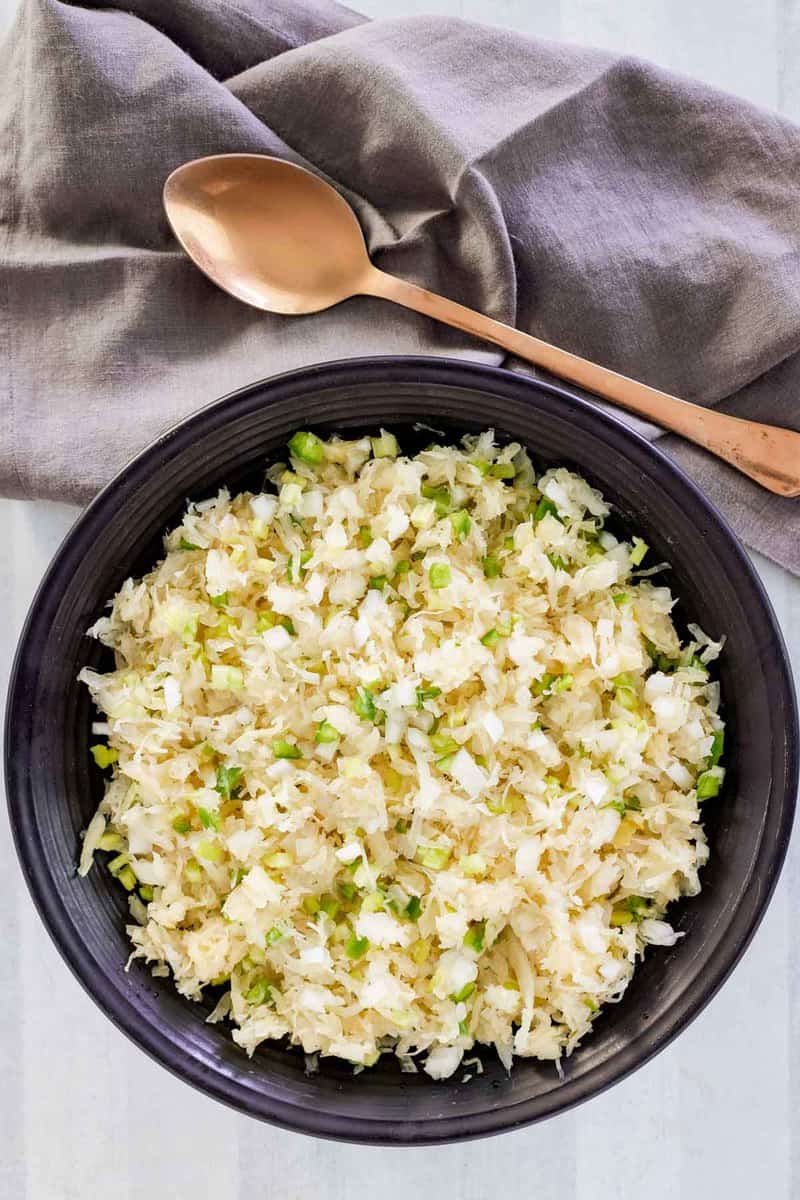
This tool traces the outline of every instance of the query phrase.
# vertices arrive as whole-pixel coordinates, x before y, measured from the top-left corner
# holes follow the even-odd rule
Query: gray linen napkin
[[[284,155],[326,173],[356,206],[378,265],[660,388],[732,412],[800,428],[800,130],[778,117],[639,61],[436,17],[370,22],[326,0],[133,0],[97,5],[27,0],[0,58],[0,204],[3,213],[0,490],[9,495],[86,500],[138,449],[167,424],[237,385],[314,361],[377,353],[431,353],[498,362],[496,351],[377,300],[358,299],[316,317],[288,318],[260,314],[219,293],[178,251],[161,212],[161,186],[169,170],[195,156],[226,150]],[[800,573],[800,502],[775,498],[697,449],[668,436],[662,444],[720,506],[746,542]]]

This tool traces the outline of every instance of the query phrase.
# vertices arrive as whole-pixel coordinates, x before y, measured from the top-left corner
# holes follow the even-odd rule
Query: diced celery
[[[211,604],[217,608],[221,608],[227,605],[229,601],[229,593],[226,591],[217,595],[209,597]]]
[[[200,549],[199,545],[189,542],[185,537],[181,537],[178,548],[183,551],[196,551]]]
[[[623,591],[612,594],[613,603],[620,608],[629,605],[632,599],[629,593]]]
[[[139,886],[139,893],[143,901],[148,903],[152,901],[154,897],[154,889],[152,886],[143,884]]]
[[[620,927],[631,923],[634,919],[630,911],[625,906],[615,906],[611,915],[611,924]]]
[[[493,647],[501,640],[501,636],[496,628],[492,628],[480,638],[480,643],[489,648]]]
[[[279,926],[274,926],[265,934],[265,944],[268,946],[272,946],[281,940],[285,935],[284,931]]]
[[[203,826],[206,830],[211,829],[215,831],[219,831],[220,825],[220,818],[218,813],[209,810],[203,807],[198,807],[198,815]]]
[[[559,676],[553,681],[551,689],[552,694],[558,694],[569,690],[573,687],[574,679],[570,673],[566,673]]]
[[[441,689],[437,687],[429,687],[425,688],[420,688],[416,690],[416,706],[418,710],[422,710],[424,706],[425,701],[436,698],[441,695]]]
[[[496,578],[502,575],[502,566],[497,556],[491,554],[484,557],[482,562],[484,575],[488,579]]]
[[[303,909],[308,915],[313,916],[317,914],[320,910],[320,903],[318,898],[313,895],[306,895],[302,901],[302,905]]]
[[[368,688],[362,687],[358,689],[353,706],[355,713],[363,720],[375,721],[377,712],[372,691]]]
[[[371,530],[369,526],[364,525],[360,527],[358,536],[360,544],[364,549],[368,548],[372,543],[374,539]]]
[[[472,981],[465,985],[455,993],[451,994],[450,999],[455,1003],[461,1003],[470,997],[475,992],[477,984],[473,981]]]
[[[339,902],[332,893],[325,893],[320,898],[319,904],[322,911],[333,920],[338,913],[340,908]]]
[[[404,911],[406,917],[411,920],[416,922],[421,914],[422,908],[420,897],[412,896],[409,900]]]
[[[368,590],[376,590],[383,591],[387,582],[387,575],[379,575],[370,578],[368,582]]]
[[[393,574],[396,576],[403,576],[409,573],[411,564],[406,558],[398,561],[395,565]]]
[[[459,749],[459,743],[452,738],[449,733],[442,731],[430,735],[429,740],[433,750],[437,755],[456,753]]]

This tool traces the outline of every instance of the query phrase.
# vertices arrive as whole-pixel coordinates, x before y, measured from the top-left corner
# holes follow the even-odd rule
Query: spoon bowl
[[[225,291],[260,309],[293,316],[320,311],[358,293],[372,268],[361,228],[353,211],[337,191],[311,172],[283,160],[250,154],[228,154],[195,160],[178,168],[166,180],[163,202],[171,225],[182,247],[208,277]]]
[[[226,292],[257,308],[288,315],[318,312],[357,294],[381,297],[472,334],[697,443],[774,493],[786,496],[800,496],[800,433],[738,418],[679,399],[516,329],[373,266],[357,218],[345,199],[323,179],[296,164],[262,155],[230,154],[197,159],[176,169],[165,182],[164,200],[167,216],[181,244],[199,268]]]

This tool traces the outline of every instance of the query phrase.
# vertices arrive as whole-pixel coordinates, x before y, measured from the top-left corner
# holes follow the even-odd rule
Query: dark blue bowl
[[[347,1140],[400,1144],[443,1142],[495,1133],[541,1119],[595,1095],[653,1056],[701,1010],[741,956],[769,901],[786,851],[794,808],[798,771],[797,713],[785,648],[768,599],[746,555],[720,515],[664,456],[617,421],[560,390],[502,370],[430,358],[353,360],[311,368],[250,386],[200,411],[168,432],[132,461],[95,500],[66,537],[37,593],[19,645],[10,689],[6,736],[6,776],[11,822],[27,883],[51,936],[82,984],[119,1028],[173,1073],[243,1112],[297,1130]],[[263,1046],[251,1060],[238,1050],[223,1027],[204,1024],[205,1007],[180,999],[168,980],[153,979],[139,963],[126,972],[125,905],[119,888],[102,868],[79,880],[75,871],[80,835],[101,796],[102,782],[87,753],[92,715],[86,688],[75,682],[80,668],[102,662],[103,650],[84,635],[124,579],[147,568],[161,556],[161,534],[179,517],[188,496],[198,499],[220,487],[260,486],[265,460],[278,456],[298,426],[322,432],[393,429],[407,448],[419,444],[418,421],[453,436],[490,427],[527,445],[538,462],[570,465],[587,477],[653,546],[654,559],[672,563],[669,583],[680,598],[678,621],[695,620],[711,635],[728,637],[719,672],[728,731],[725,791],[704,808],[712,851],[699,898],[674,906],[672,919],[686,935],[673,948],[649,951],[621,1003],[608,1008],[559,1076],[551,1065],[519,1060],[508,1077],[491,1052],[484,1055],[484,1072],[465,1085],[402,1074],[388,1061],[355,1077],[348,1066],[323,1059],[318,1075],[307,1077],[302,1054],[282,1045]]]

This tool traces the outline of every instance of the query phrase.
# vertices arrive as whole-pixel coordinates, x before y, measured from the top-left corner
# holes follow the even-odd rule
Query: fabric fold
[[[160,192],[168,172],[191,157],[245,150],[287,157],[325,175],[354,204],[377,265],[597,361],[693,401],[800,429],[800,227],[796,221],[800,130],[778,116],[643,62],[442,17],[370,21],[327,0],[129,0],[115,5],[26,0],[0,58],[0,299],[3,327],[0,342],[0,492],[84,502],[164,426],[237,386],[312,362],[365,354],[428,353],[499,363],[497,350],[377,300],[357,299],[314,317],[283,318],[249,309],[215,289],[178,251],[163,214]],[[660,443],[718,504],[747,543],[800,573],[800,502],[775,498],[703,452],[670,435]],[[618,413],[651,438],[660,431]]]

